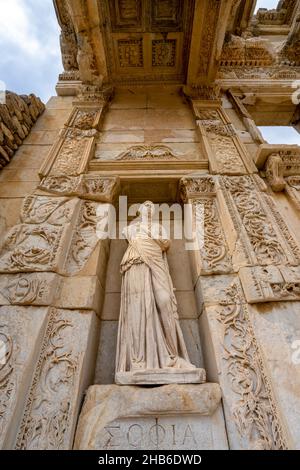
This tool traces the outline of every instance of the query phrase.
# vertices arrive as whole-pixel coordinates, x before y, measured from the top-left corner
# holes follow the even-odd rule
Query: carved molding
[[[51,304],[55,296],[58,283],[58,279],[56,275],[51,273],[34,273],[28,274],[22,273],[24,274],[10,275],[0,275],[0,305],[21,305],[25,306],[27,305],[46,306]]]
[[[101,202],[112,202],[118,193],[119,192],[120,182],[118,177],[103,177],[91,174],[89,174],[76,177],[58,176],[60,177],[50,176],[43,178],[39,186],[41,190],[57,195],[70,196],[76,196],[83,199],[89,199]]]
[[[300,263],[300,252],[298,244],[279,213],[272,199],[269,195],[259,191],[255,180],[248,176],[243,176],[239,177],[226,177],[220,178],[220,183],[225,200],[233,223],[236,231],[239,237],[248,263],[255,265],[274,265],[287,264],[292,266]]]
[[[42,345],[27,398],[27,400],[18,434],[15,449],[59,450],[72,448],[73,435],[79,407],[83,392],[81,383],[82,379],[81,375],[83,366],[88,367],[88,364],[84,364],[89,340],[93,312],[74,311],[51,309]]]
[[[21,212],[21,221],[24,222],[11,228],[4,239],[0,252],[0,272],[40,272],[51,271],[58,272],[64,260],[66,246],[68,243],[68,234],[79,201],[66,198],[56,198],[35,195],[25,198]]]
[[[89,161],[92,157],[94,151],[96,138],[98,134],[98,130],[103,117],[105,106],[96,106],[97,107],[81,109],[79,106],[74,108],[57,142],[52,147],[46,161],[43,165],[39,173],[41,177],[48,176],[77,176],[85,172]]]
[[[181,199],[186,203],[190,200],[195,199],[199,199],[202,197],[206,197],[210,196],[215,197],[216,193],[215,181],[213,176],[204,176],[200,177],[187,177],[180,180],[179,190]]]
[[[240,174],[252,173],[256,171],[255,165],[253,164],[232,125],[225,114],[220,108],[202,107],[195,100],[193,103],[194,112],[210,165],[211,172],[215,174],[242,175]]]
[[[83,201],[81,207],[76,223],[72,238],[69,252],[66,261],[64,270],[69,274],[76,274],[82,269],[90,257],[100,239],[97,234],[97,230],[101,230],[102,233],[107,229],[108,219],[108,210],[100,214],[96,212],[99,204],[91,201]]]
[[[164,145],[138,145],[131,147],[127,150],[119,155],[115,160],[151,160],[177,160],[178,156],[168,147]]]
[[[240,302],[236,304],[236,290],[234,286],[227,290],[227,299],[222,302],[218,312],[218,319],[223,327],[224,364],[235,398],[231,408],[232,418],[242,438],[246,439],[248,449],[255,450],[288,450],[288,441],[277,408],[276,403],[265,367],[262,354],[254,333],[253,328],[246,305]]]
[[[262,38],[251,38],[247,39],[242,37],[231,35],[230,40],[224,44],[220,64],[222,66],[246,66],[263,67],[272,65],[275,61],[275,53],[272,49],[272,45],[269,41]]]
[[[283,266],[269,266],[267,267],[244,267],[240,269],[240,278],[245,294],[246,300],[250,303],[267,302],[300,300],[300,270],[299,266],[295,267]]]
[[[193,231],[196,231],[195,235],[198,242],[198,248],[200,257],[198,261],[198,252],[195,252],[196,262],[200,269],[202,275],[225,273],[232,271],[232,265],[226,240],[221,222],[219,209],[216,197],[216,186],[214,177],[210,176],[205,176],[201,177],[189,177],[181,179],[179,188],[181,199],[186,203],[192,203],[193,217]],[[203,230],[203,233],[198,233],[197,230]],[[197,226],[197,221],[202,223]]]

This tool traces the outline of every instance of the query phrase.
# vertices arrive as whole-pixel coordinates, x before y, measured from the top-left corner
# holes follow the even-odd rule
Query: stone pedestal
[[[166,449],[170,450],[215,449],[228,449],[227,440],[221,404],[221,392],[218,384],[208,383],[196,385],[181,385],[175,384],[152,387],[121,386],[115,385],[98,385],[92,386],[88,389],[84,405],[80,415],[74,448],[82,450],[127,450]]]
[[[115,374],[116,384],[125,385],[162,385],[174,383],[175,384],[192,384],[205,383],[206,377],[205,369],[200,368],[186,369],[164,368],[166,369],[157,369],[139,370],[127,372],[119,372]]]

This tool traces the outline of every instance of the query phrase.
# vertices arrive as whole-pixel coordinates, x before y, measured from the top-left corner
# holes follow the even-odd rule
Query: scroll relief
[[[55,177],[70,176],[77,176],[85,172],[88,163],[92,155],[94,148],[100,122],[102,118],[103,108],[98,108],[94,109],[84,109],[75,108],[59,139],[52,148],[47,159],[40,172],[41,177],[50,175]]]
[[[247,157],[244,156],[245,152],[239,142],[238,137],[232,125],[224,122],[218,110],[204,110],[196,108],[196,117],[199,128],[204,140],[204,144],[208,154],[212,172],[221,174],[236,175],[255,171],[251,164],[247,164]]]
[[[13,227],[8,233],[0,250],[0,272],[4,273],[11,272],[57,271],[60,269],[68,240],[68,233],[71,223],[72,216],[75,212],[78,200],[69,200],[65,198],[55,198],[40,196],[31,196],[25,199],[21,215],[21,219],[22,223]]]
[[[247,448],[255,450],[284,450],[288,448],[287,440],[276,405],[271,386],[266,372],[260,347],[256,340],[246,304],[240,301],[236,303],[236,286],[227,288],[226,299],[221,302],[222,307],[219,307],[218,319],[223,327],[224,363],[226,367],[226,372],[235,398],[230,408],[233,419],[241,437],[244,441]]]
[[[220,178],[220,183],[225,200],[233,222],[236,232],[240,237],[246,258],[248,262],[253,265],[276,265],[285,264],[293,266],[299,264],[300,260],[300,253],[298,244],[276,208],[274,203],[270,196],[258,190],[255,180],[249,176],[242,176],[238,177],[228,177]]]
[[[193,209],[193,219],[196,220],[199,214],[200,218],[203,213],[204,230],[203,239],[199,246],[201,270],[201,274],[217,274],[226,273],[232,271],[232,266],[227,244],[220,218],[218,204],[216,196],[216,184],[214,178],[205,176],[196,178],[185,178],[181,180],[180,188],[182,200],[186,202],[191,201]]]
[[[0,350],[1,354],[0,369],[0,448],[7,449],[13,447],[12,424],[16,413],[25,398],[27,390],[27,381],[34,366],[33,363],[34,352],[47,314],[47,308],[21,307],[0,307]]]
[[[52,450],[69,449],[72,445],[74,424],[77,419],[77,399],[81,368],[82,368],[90,322],[90,315],[83,315],[79,312],[52,309],[48,318],[48,322],[39,358],[36,366],[28,396],[23,417],[17,438],[16,449],[43,449]]]

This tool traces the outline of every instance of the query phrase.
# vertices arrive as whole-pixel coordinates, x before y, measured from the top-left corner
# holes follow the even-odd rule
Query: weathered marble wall
[[[134,201],[152,197],[161,202],[183,199],[205,209],[205,245],[194,252],[186,253],[182,241],[174,240],[168,258],[176,292],[183,331],[193,362],[206,369],[209,385],[215,381],[215,409],[196,411],[197,416],[191,417],[185,408],[174,421],[156,407],[149,418],[140,409],[131,422],[125,414],[106,418],[110,424],[116,421],[123,433],[120,446],[128,446],[124,439],[130,426],[150,432],[156,417],[166,433],[164,444],[172,448],[190,446],[210,448],[298,448],[300,443],[297,419],[299,408],[300,368],[293,360],[293,344],[300,338],[298,320],[300,247],[298,211],[286,192],[273,193],[263,168],[257,168],[255,162],[261,143],[252,128],[247,127],[243,116],[227,95],[222,101],[193,100],[190,104],[175,88],[145,91],[138,87],[135,91],[117,91],[110,104],[103,98],[90,100],[67,97],[53,98],[12,160],[0,175],[0,309],[1,323],[0,338],[7,347],[7,362],[0,366],[0,411],[1,446],[5,448],[72,448],[83,394],[90,385],[97,384],[89,392],[93,409],[106,389],[100,385],[111,387],[111,393],[121,393],[113,383],[115,349],[120,297],[119,263],[126,246],[124,240],[98,241],[96,234],[97,222],[103,228],[107,225],[106,207],[121,191]],[[75,446],[85,448],[90,431],[99,437],[89,448],[96,448],[104,445],[91,423],[83,410]],[[99,221],[96,216],[98,207],[105,211]],[[176,430],[175,445],[173,431],[182,418],[182,426]],[[147,449],[148,441],[139,445]],[[222,406],[218,394],[221,388]]]

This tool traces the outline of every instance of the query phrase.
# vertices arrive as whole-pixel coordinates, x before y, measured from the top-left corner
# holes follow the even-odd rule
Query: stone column
[[[272,338],[267,337],[267,324],[262,315],[263,310],[255,304],[274,300],[279,289],[290,278],[296,280],[300,258],[298,242],[281,215],[263,180],[259,176],[250,156],[236,136],[230,122],[226,121],[226,114],[215,103],[193,102],[195,113],[209,161],[211,171],[215,175],[198,175],[185,178],[181,181],[181,193],[183,201],[192,205],[194,216],[203,211],[204,231],[199,248],[190,252],[193,269],[195,292],[199,302],[203,307],[200,319],[201,344],[203,348],[204,361],[209,381],[220,382],[229,444],[231,449],[283,449],[295,447],[299,430],[292,426],[293,419],[286,402],[287,387],[281,384],[274,365],[278,356],[272,346]],[[285,307],[272,305],[270,309],[273,335],[281,326],[285,332],[290,331],[287,317],[280,320],[279,313]],[[296,385],[298,377],[295,369],[290,379]],[[292,401],[296,407],[297,395],[293,393]],[[287,348],[287,341],[277,341]],[[290,296],[295,296],[295,287]],[[283,294],[278,294],[279,299],[283,299]],[[265,284],[260,276],[265,276]],[[293,317],[295,326],[298,321]]]

